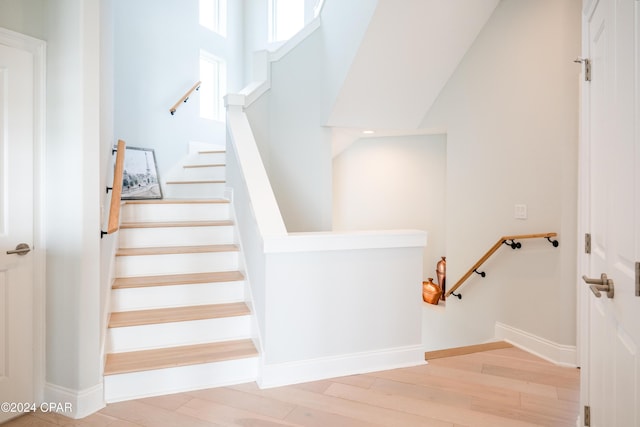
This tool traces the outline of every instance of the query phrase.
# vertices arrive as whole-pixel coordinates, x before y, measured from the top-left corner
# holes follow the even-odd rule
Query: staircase
[[[254,381],[257,374],[257,351],[251,338],[251,312],[245,301],[245,281],[240,269],[240,252],[236,242],[230,204],[224,197],[224,151],[197,151],[187,158],[178,174],[166,183],[164,200],[129,200],[122,207],[119,243],[115,264],[116,274],[111,297],[111,313],[107,333],[105,375],[105,400],[109,402]]]

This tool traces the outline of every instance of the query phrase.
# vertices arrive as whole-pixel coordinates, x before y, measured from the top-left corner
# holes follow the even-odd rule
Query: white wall
[[[234,92],[242,88],[242,1],[228,1],[228,34],[225,38],[200,26],[198,18],[198,0],[178,0],[159,2],[152,0],[114,0],[114,24],[116,29],[114,42],[115,62],[114,80],[115,84],[115,137],[126,141],[129,146],[154,148],[161,178],[187,153],[189,141],[224,143],[225,139],[224,123],[199,118],[199,96],[197,92],[171,116],[169,110],[199,78],[199,57],[201,48],[227,61],[227,82],[229,91]]]
[[[45,0],[0,0],[0,26],[21,33],[43,40],[45,39],[44,4]]]
[[[446,82],[494,10],[500,0],[402,0],[379,0],[376,10],[330,115],[328,125],[338,127],[373,129],[415,129],[431,106]]]
[[[266,313],[264,322],[262,365],[258,381],[262,388],[339,376],[417,365],[425,362],[421,339],[420,309],[420,287],[421,261],[424,239],[419,232],[407,232],[406,237],[416,242],[405,247],[397,247],[392,243],[404,240],[400,235],[390,232],[386,237],[383,233],[364,235],[309,233],[304,236],[290,236],[282,241],[282,249],[265,255],[267,273],[266,290]],[[309,242],[311,250],[292,250],[298,237]],[[375,248],[358,248],[362,238],[370,244],[372,239],[383,245]],[[348,245],[341,250],[336,247],[320,249],[325,241]]]
[[[516,252],[506,247],[499,250],[483,267],[488,276],[483,279],[475,275],[461,289],[463,300],[449,299],[445,311],[425,309],[425,323],[434,326],[425,332],[424,342],[430,349],[475,343],[491,339],[496,321],[562,345],[574,345],[576,337],[575,311],[576,259],[576,206],[579,66],[571,62],[580,53],[580,0],[545,0],[527,1],[503,0],[425,118],[423,126],[447,126],[447,192],[446,213],[447,282],[451,285],[503,235],[545,232],[558,232],[560,245],[556,250],[545,240],[523,241],[523,248]],[[528,220],[514,220],[514,204],[527,204]]]
[[[268,42],[268,2],[265,0],[243,0],[244,10],[243,22],[244,40],[243,50],[245,67],[244,68],[244,81],[246,85],[253,80],[253,54],[258,51],[265,50],[273,51],[285,42],[271,43]],[[314,19],[314,9],[319,0],[304,0],[305,6],[305,24]]]
[[[114,52],[113,45],[114,37],[113,14],[113,0],[102,0],[100,4],[100,139],[100,188],[112,187],[115,156],[111,151],[117,139],[114,135]],[[115,253],[118,243],[118,233],[104,235],[101,241],[100,277],[101,281],[100,287],[102,347],[106,338],[107,325],[110,312],[110,295],[112,282],[114,278],[114,267]],[[107,230],[109,212],[112,192],[102,192],[101,206],[101,230]]]
[[[421,346],[419,315],[420,275],[420,262],[422,246],[410,248],[395,248],[275,253],[267,255],[267,266],[270,272],[267,284],[267,307],[265,325],[266,363],[273,364],[360,353],[376,350],[409,346]]]
[[[100,236],[100,204],[103,191],[100,187],[99,76],[99,8],[97,0],[82,1],[78,0],[22,1],[3,0],[0,4],[0,25],[47,41],[47,70],[45,164],[45,196],[46,306],[46,371],[44,400],[73,403],[75,416],[91,413],[102,404],[100,335]]]
[[[99,1],[57,0],[46,2],[47,78],[46,193],[47,293],[47,385],[44,398],[56,401],[72,401],[76,415],[93,412],[102,402],[101,392],[100,311],[100,205],[103,191],[100,187],[99,44]]]
[[[371,230],[409,228],[428,231],[429,243],[424,254],[424,280],[435,275],[436,264],[445,253],[445,233],[446,139],[445,135],[419,135],[413,136],[367,138],[356,141],[333,160],[333,229],[337,231],[346,230]]]
[[[331,133],[324,127],[332,105],[344,79],[374,10],[376,2],[360,0],[347,2],[327,0],[321,13],[322,26],[280,60],[271,64],[271,90],[264,95],[263,99],[246,110],[258,142],[284,220],[289,231],[313,231],[330,230],[332,217],[331,160]],[[268,120],[264,120],[264,114],[268,114]]]

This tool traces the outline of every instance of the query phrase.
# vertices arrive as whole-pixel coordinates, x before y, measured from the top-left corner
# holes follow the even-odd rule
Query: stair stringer
[[[236,214],[233,196],[233,189],[227,188],[225,192],[225,196],[230,202],[230,216],[236,226],[234,229],[234,242],[239,248],[238,264],[238,269],[244,276],[244,281],[245,301],[251,313],[250,322],[251,338],[258,353],[259,362],[256,371],[256,379],[260,378],[260,367],[263,366],[263,356],[265,353],[262,344],[262,339],[260,326],[257,312],[253,303],[254,299],[252,294],[251,279],[249,271],[246,267],[246,262],[240,236],[239,223]]]

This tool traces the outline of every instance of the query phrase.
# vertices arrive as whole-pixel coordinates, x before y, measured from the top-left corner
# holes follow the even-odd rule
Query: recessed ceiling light
[[[365,130],[361,132],[364,134],[368,134],[367,135],[373,134],[376,132],[372,130]]]

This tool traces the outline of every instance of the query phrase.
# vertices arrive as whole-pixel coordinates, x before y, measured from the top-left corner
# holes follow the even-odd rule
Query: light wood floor
[[[28,426],[41,427],[61,426],[130,427],[138,426],[161,427],[237,426],[270,427],[282,426],[351,427],[379,425],[404,427],[415,426],[466,426],[511,427],[539,425],[575,427],[578,414],[579,369],[558,367],[516,348],[511,347],[449,357],[431,359],[427,365],[339,378],[291,386],[261,390],[253,383],[235,386],[111,404],[98,413],[81,420],[73,420],[54,414],[30,414],[8,423],[6,427]]]

